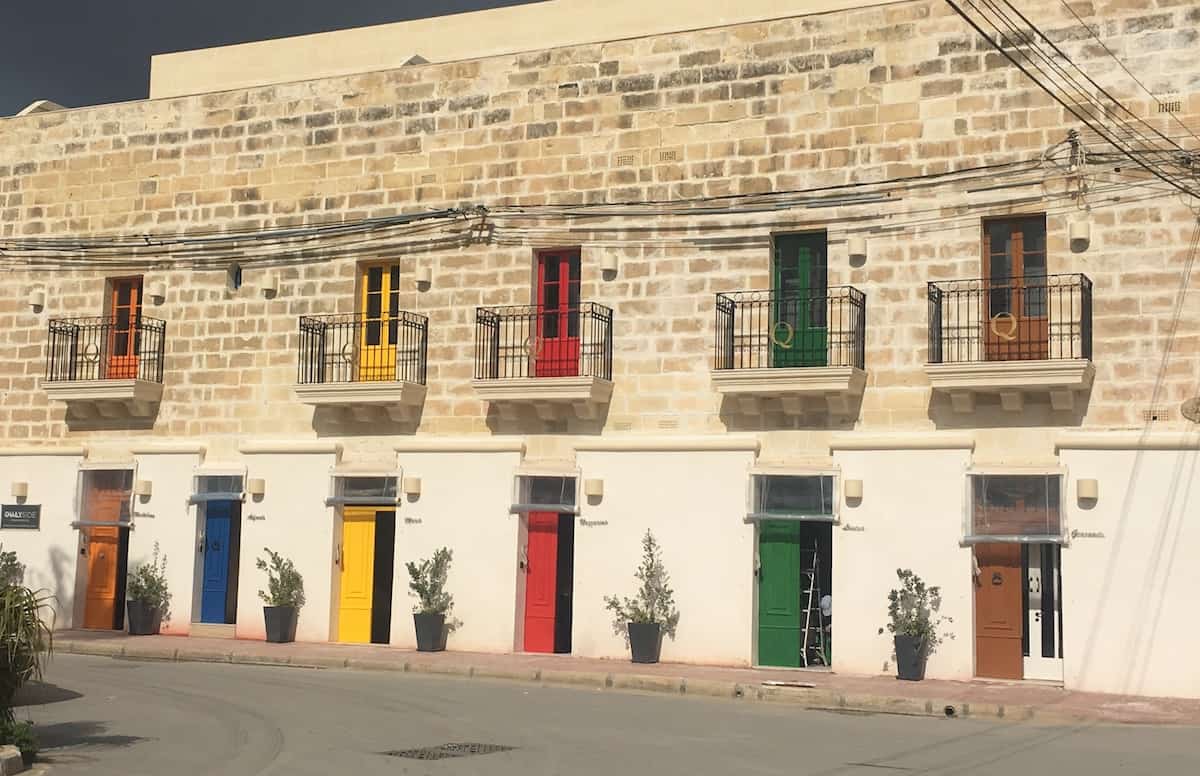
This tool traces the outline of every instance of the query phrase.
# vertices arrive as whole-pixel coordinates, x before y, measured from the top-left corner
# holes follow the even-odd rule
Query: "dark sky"
[[[145,98],[148,92],[150,55],[155,54],[491,8],[524,4],[532,0],[0,0],[0,116],[12,115],[36,99],[49,99],[71,107]]]

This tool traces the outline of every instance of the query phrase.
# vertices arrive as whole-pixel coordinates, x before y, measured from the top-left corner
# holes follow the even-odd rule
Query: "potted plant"
[[[0,744],[12,744],[19,748],[27,765],[37,752],[36,742],[28,724],[14,722],[13,701],[16,692],[28,681],[42,679],[44,665],[52,653],[54,620],[53,597],[45,591],[34,591],[6,577],[0,584]]]
[[[127,595],[128,631],[130,635],[154,635],[160,632],[162,622],[169,619],[169,609],[171,598],[166,579],[166,555],[160,556],[159,544],[155,541],[151,562],[139,566],[128,576]]]
[[[940,615],[941,597],[939,586],[928,587],[912,570],[898,569],[896,573],[900,582],[900,588],[891,590],[888,596],[889,603],[888,607],[889,621],[886,627],[893,635],[898,678],[902,680],[921,681],[924,677],[927,659],[937,648],[944,639],[938,631],[944,623],[952,623],[952,618]],[[883,634],[885,628],[880,628],[878,633]],[[953,633],[945,637],[953,639]]]
[[[663,635],[670,636],[674,640],[680,615],[676,609],[668,574],[662,561],[660,547],[651,531],[647,530],[642,540],[643,559],[635,575],[640,585],[634,598],[605,597],[605,607],[614,614],[613,627],[615,634],[624,636],[631,651],[632,663],[657,663],[660,657]]]
[[[32,765],[40,748],[33,732],[33,726],[30,721],[0,720],[0,745],[9,745],[15,747],[19,750],[24,767],[28,768]]]
[[[306,603],[302,577],[290,559],[286,559],[268,548],[263,548],[270,560],[256,559],[256,568],[268,574],[268,591],[259,590],[258,595],[265,602],[264,611],[266,631],[266,641],[274,643],[287,643],[295,640],[299,609]]]
[[[418,598],[413,615],[418,651],[445,651],[448,634],[460,626],[461,622],[452,617],[453,597],[445,589],[453,553],[444,547],[435,551],[432,558],[405,563],[410,577],[409,594]]]

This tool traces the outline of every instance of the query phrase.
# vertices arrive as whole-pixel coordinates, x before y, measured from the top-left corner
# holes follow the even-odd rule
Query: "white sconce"
[[[1094,501],[1098,499],[1098,480],[1094,479],[1079,479],[1077,482],[1077,498],[1081,501]]]
[[[261,498],[265,493],[265,480],[261,478],[249,478],[246,485],[247,493],[253,498]]]
[[[427,265],[418,265],[415,271],[415,280],[419,289],[426,289],[432,284],[432,268]]]
[[[273,272],[265,272],[260,285],[260,290],[263,296],[267,298],[273,298],[278,295],[279,287],[279,278],[277,274]]]
[[[154,304],[162,304],[165,299],[166,289],[165,283],[161,281],[153,281],[148,286],[147,295]]]
[[[618,257],[615,251],[609,250],[601,253],[599,265],[603,273],[615,274],[618,270],[619,262]]]
[[[404,477],[402,483],[402,489],[406,496],[415,498],[421,495],[422,482],[420,477],[411,476],[413,477]]]
[[[15,481],[11,483],[11,495],[18,500],[27,498],[28,494],[28,482],[22,481]]]
[[[866,239],[861,236],[851,236],[848,240],[848,254],[851,259],[866,259],[867,251]]]
[[[584,490],[585,496],[591,499],[599,499],[603,497],[604,493],[604,479],[585,479],[584,484]]]
[[[40,311],[45,306],[46,298],[46,291],[40,287],[36,287],[31,290],[29,296],[29,303],[31,308],[36,312]]]
[[[847,479],[844,483],[844,496],[847,501],[860,501],[863,497],[863,481],[859,479]]]
[[[152,494],[152,481],[146,480],[136,480],[134,487],[134,491],[135,495],[141,498],[146,499],[150,498]]]
[[[1086,249],[1090,243],[1090,220],[1081,219],[1070,222],[1069,229],[1069,240],[1071,249],[1075,251],[1080,251]]]

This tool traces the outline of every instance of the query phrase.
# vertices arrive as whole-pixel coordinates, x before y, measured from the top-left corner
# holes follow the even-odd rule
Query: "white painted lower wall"
[[[579,452],[577,459],[583,477],[604,479],[604,495],[599,505],[583,504],[575,536],[573,653],[591,657],[628,658],[624,639],[613,633],[611,615],[604,608],[604,595],[632,596],[637,586],[633,574],[641,559],[641,539],[646,530],[651,528],[661,545],[681,616],[676,641],[664,640],[662,660],[741,665],[750,663],[754,620],[753,577],[754,527],[744,521],[747,510],[747,477],[754,457],[751,451]]]
[[[1064,652],[1065,685],[1070,689],[1124,694],[1200,698],[1200,670],[1193,656],[1200,637],[1200,471],[1200,451],[1192,450],[1063,450],[1060,455],[1068,470],[1070,482],[1066,499],[1069,530],[1102,536],[1074,537],[1062,553]],[[1099,480],[1099,496],[1093,505],[1082,506],[1076,498],[1074,484],[1080,478]]]
[[[1183,450],[1065,450],[1067,529],[1077,532],[1062,552],[1065,687],[1073,690],[1200,698],[1200,671],[1187,658],[1196,640],[1195,593],[1200,584],[1200,452]],[[744,521],[752,451],[583,451],[576,455],[580,477],[604,480],[604,496],[593,504],[585,498],[576,521],[573,652],[582,656],[627,659],[628,651],[603,604],[603,596],[632,594],[642,535],[648,527],[659,537],[682,617],[677,640],[664,642],[663,660],[736,665],[755,662],[754,525]],[[953,636],[929,662],[928,677],[967,680],[974,675],[972,552],[961,544],[968,448],[912,450],[836,450],[840,523],[833,528],[833,650],[835,671],[853,675],[894,672],[890,637],[879,634],[897,568],[911,568],[943,592],[943,613],[953,619]],[[398,464],[404,475],[422,478],[422,494],[398,504],[391,643],[403,649],[415,646],[406,564],[447,545],[456,553],[449,582],[463,626],[450,638],[450,649],[508,653],[522,647],[523,576],[517,565],[524,518],[508,513],[520,452],[494,451],[402,453]],[[266,578],[254,565],[266,545],[292,559],[304,576],[308,602],[299,619],[298,640],[323,642],[336,638],[338,510],[324,505],[337,456],[330,452],[275,452],[243,456],[247,476],[266,479],[266,495],[243,505],[237,637],[263,639],[262,603],[257,594]],[[0,542],[27,564],[26,584],[50,590],[57,598],[57,628],[73,627],[87,567],[80,565],[75,493],[82,456],[64,455],[0,456],[0,488],[9,493],[13,481],[28,482],[28,503],[42,505],[41,529],[0,531]],[[167,633],[188,633],[197,593],[197,507],[187,505],[199,456],[179,452],[136,455],[137,478],[154,483],[150,499],[135,498],[129,567],[149,559],[156,540],[167,557],[173,607]],[[1092,505],[1077,502],[1074,484],[1082,477],[1100,481],[1100,498]],[[864,481],[864,498],[854,506],[843,503],[839,486],[846,478]]]

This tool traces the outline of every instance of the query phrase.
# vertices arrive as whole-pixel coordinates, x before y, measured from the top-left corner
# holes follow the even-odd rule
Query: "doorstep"
[[[1055,724],[1081,722],[1200,725],[1200,699],[1177,699],[1083,693],[1045,685],[935,680],[904,683],[889,675],[855,676],[826,671],[776,670],[673,663],[635,664],[624,661],[538,653],[497,654],[462,652],[420,653],[390,646],[311,643],[270,644],[260,641],[160,635],[131,637],[122,632],[61,631],[55,635],[55,650],[62,653],[158,660],[220,662],[333,669],[380,670],[587,687],[600,690],[631,690],[791,704],[802,708],[943,717],[948,716]]]

